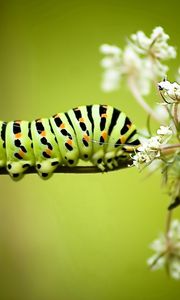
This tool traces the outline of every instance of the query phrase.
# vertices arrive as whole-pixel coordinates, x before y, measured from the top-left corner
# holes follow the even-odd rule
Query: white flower
[[[110,70],[106,70],[108,71],[104,73],[104,78],[102,84],[102,89],[105,91],[110,91],[115,90],[119,88],[119,83],[121,76],[121,72],[120,74],[119,70],[113,69],[108,69]]]
[[[161,127],[157,130],[157,134],[160,135],[172,135],[172,130],[170,130],[168,126],[159,126]]]
[[[161,157],[161,146],[167,143],[167,142],[169,138],[166,137],[172,134],[172,131],[168,128],[170,127],[161,126],[160,129],[158,129],[157,133],[158,135],[145,140],[142,142],[140,148],[139,146],[136,153],[133,157],[132,155],[133,162],[133,166],[134,165],[139,169],[141,170],[144,166],[147,166],[156,159],[160,159]]]
[[[164,31],[162,27],[156,27],[153,31],[149,38],[147,37],[144,32],[140,31],[132,35],[128,42],[123,51],[117,46],[107,44],[103,44],[100,48],[101,53],[105,55],[101,62],[101,66],[103,67],[104,71],[103,78],[102,87],[105,91],[109,91],[116,90],[123,75],[127,77],[127,83],[129,78],[134,81],[140,94],[142,95],[146,95],[150,92],[151,83],[161,77],[161,78],[165,76],[169,68],[161,62],[165,60],[176,57],[176,51],[174,47],[168,45],[167,40],[168,42],[169,37]],[[109,76],[114,70],[116,77]]]
[[[128,78],[128,77],[133,78],[133,79],[136,83],[138,89],[142,95],[146,95],[149,93],[150,89],[150,85],[152,77],[151,67],[148,60],[145,58],[140,57],[135,51],[133,48],[128,45],[125,49],[122,56],[122,64],[121,69],[123,74]]]
[[[147,264],[151,267],[151,270],[155,270],[153,271],[160,269],[164,266],[165,262],[165,257],[158,257],[156,254],[152,256],[147,260]],[[155,262],[157,263],[154,263]]]
[[[155,251],[155,254],[147,260],[147,264],[151,267],[152,270],[157,270],[162,268],[163,267],[167,266],[171,277],[177,280],[180,280],[180,224],[179,220],[175,220],[171,223],[170,227],[170,231],[169,229],[168,235],[161,234],[158,239],[157,239],[150,245],[151,249]]]
[[[137,167],[139,169],[143,168],[144,165],[149,165],[154,159],[159,157],[160,155],[160,150],[159,152],[160,146],[159,137],[151,137],[151,138],[144,142],[138,149],[137,153],[133,156],[132,157],[133,161],[133,165]]]
[[[144,59],[146,62],[145,71],[146,69],[148,74],[147,78],[152,81],[152,80],[156,80],[158,77],[162,77],[166,75],[168,68],[166,65],[162,64],[162,61],[165,60],[176,57],[176,51],[174,47],[168,45],[167,42],[169,38],[169,36],[168,35],[164,33],[164,31],[162,27],[156,27],[153,31],[149,38],[141,31],[139,31],[135,34],[131,35],[131,39],[129,43],[132,49],[138,54],[142,61]]]
[[[179,220],[175,219],[175,221],[174,219],[171,225],[171,229],[168,234],[168,236],[172,239],[174,238],[180,242],[180,224]]]
[[[159,149],[161,144],[160,141],[159,137],[157,136],[153,136],[155,137],[151,137],[149,140],[149,146],[148,144],[149,148],[149,149],[156,150],[158,150]]]
[[[104,70],[102,85],[101,85],[103,90],[107,92],[118,89],[121,77],[121,67],[120,69],[121,63],[121,56],[122,52],[121,49],[116,46],[108,45],[109,44],[105,44],[100,47],[100,51],[104,54],[107,55],[102,59],[101,64],[102,68],[103,67],[105,71]]]
[[[121,50],[119,47],[112,45],[106,44],[104,44],[100,46],[100,52],[106,55],[120,55],[122,51]]]
[[[130,46],[126,47],[123,53],[123,72],[127,74],[137,72],[142,69],[142,62],[140,58],[137,54]]]
[[[150,155],[146,154],[148,153],[139,152],[131,158],[133,158],[133,165],[137,167],[139,169],[141,169],[141,165],[145,163],[147,164],[151,162],[151,158]]]
[[[132,45],[136,51],[140,54],[150,55],[153,59],[155,58],[157,59],[164,60],[177,57],[176,56],[176,51],[174,47],[168,45],[167,42],[169,38],[169,36],[168,35],[164,33],[164,29],[161,27],[156,27],[153,31],[149,38],[141,31],[139,31],[135,34],[131,35]]]
[[[170,267],[170,273],[172,277],[173,278],[177,280],[180,280],[180,261],[179,259],[175,259],[171,262]]]
[[[160,90],[165,90],[166,91],[170,90],[172,86],[170,82],[166,80],[164,80],[160,82],[159,81],[158,86]]]
[[[158,85],[160,91],[162,91],[164,96],[166,97],[167,101],[170,100],[177,102],[180,101],[180,85],[176,82],[174,82],[172,83],[166,80],[159,82]]]
[[[154,29],[151,35],[152,40],[155,40],[160,36],[164,35],[164,40],[168,40],[169,38],[169,36],[168,35],[164,33],[164,31],[162,27],[159,26],[155,28]]]

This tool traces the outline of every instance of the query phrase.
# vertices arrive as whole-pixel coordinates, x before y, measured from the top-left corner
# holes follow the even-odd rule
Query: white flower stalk
[[[155,240],[150,246],[152,250],[154,250],[155,254],[151,257],[149,258],[147,262],[150,267],[152,270],[156,270],[160,269],[164,267],[168,267],[169,275],[173,278],[179,280],[180,280],[180,223],[178,220],[174,220],[171,224],[169,229],[166,235],[165,234],[161,234],[158,239]]]

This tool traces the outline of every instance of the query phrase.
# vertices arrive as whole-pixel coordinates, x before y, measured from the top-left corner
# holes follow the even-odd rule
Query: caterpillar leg
[[[116,153],[113,151],[106,153],[105,156],[105,160],[104,158],[105,164],[106,165],[108,169],[115,169],[113,168],[118,166],[118,165]]]
[[[24,172],[31,166],[31,162],[29,161],[23,161],[25,160],[17,162],[11,160],[7,160],[7,163],[6,168],[10,175],[14,180],[19,180],[24,176]]]
[[[106,167],[104,161],[104,153],[103,149],[98,149],[100,150],[93,154],[93,155],[91,159],[91,160],[93,164],[94,165],[98,167],[102,172],[105,171]]]
[[[118,151],[112,151],[105,154],[105,160],[104,158],[105,164],[106,165],[108,169],[114,169],[114,167],[118,167],[120,161],[125,161],[129,159],[130,158],[130,154],[129,152],[125,152],[121,147]]]

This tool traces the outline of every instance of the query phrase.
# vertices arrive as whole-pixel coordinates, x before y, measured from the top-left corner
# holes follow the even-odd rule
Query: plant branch
[[[171,223],[172,215],[172,210],[170,210],[167,212],[166,223],[166,229],[165,229],[167,241],[169,238],[168,234],[169,232]]]
[[[73,167],[63,166],[58,166],[53,173],[60,173],[79,174],[88,174],[99,173],[103,173],[102,171],[95,166],[77,166]],[[108,169],[103,172],[108,172],[115,171],[129,167],[129,165],[132,165],[132,159],[130,159],[128,160],[119,162],[118,166],[111,170],[112,169]],[[31,167],[25,171],[25,174],[33,174],[37,173],[36,169],[33,167]],[[9,174],[7,170],[5,168],[1,168],[3,169],[0,169],[0,175],[7,175]]]
[[[179,109],[178,104],[180,103],[175,103],[174,106],[174,118],[176,125],[177,129],[179,129],[178,126],[179,128],[179,124],[178,111],[178,107]]]
[[[131,91],[131,92],[140,106],[146,111],[148,115],[149,115],[159,123],[161,123],[161,121],[158,116],[154,111],[145,101],[141,94],[140,94],[134,79],[133,77],[129,77],[128,80],[128,84]]]
[[[165,145],[161,146],[160,150],[162,154],[166,154],[165,155],[174,153],[175,152],[179,149],[180,151],[180,144],[174,144],[170,145]]]

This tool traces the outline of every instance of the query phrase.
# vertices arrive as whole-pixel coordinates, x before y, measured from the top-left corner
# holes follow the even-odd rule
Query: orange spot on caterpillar
[[[123,145],[126,141],[126,137],[125,136],[121,136],[120,141]]]
[[[79,118],[79,122],[85,123],[84,122],[84,118]]]
[[[65,128],[65,124],[63,123],[59,126],[61,129]]]
[[[101,118],[104,118],[102,117],[107,118],[107,114],[101,114]]]
[[[107,134],[107,132],[105,130],[103,133],[102,131],[102,136],[104,140],[106,140]]]
[[[22,134],[21,133],[17,133],[16,135],[15,133],[15,138],[18,139],[22,137]]]
[[[128,129],[130,129],[131,128],[131,124],[127,124]]]
[[[66,143],[70,145],[72,145],[72,140],[70,139],[68,139]]]
[[[90,137],[89,136],[85,134],[84,136],[83,134],[83,139],[87,141],[87,142],[90,141]]]
[[[39,134],[44,137],[45,135],[46,137],[46,132],[44,131],[43,131]]]
[[[51,150],[50,149],[46,149],[46,153],[50,156],[51,156]]]
[[[24,156],[24,152],[20,149],[18,153],[19,155],[19,156],[23,157]]]

